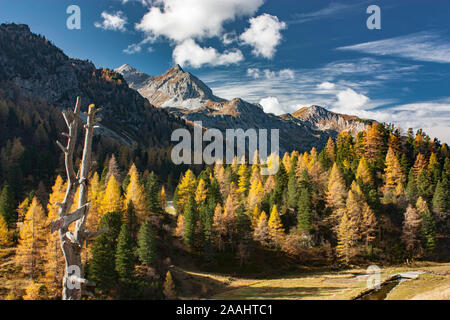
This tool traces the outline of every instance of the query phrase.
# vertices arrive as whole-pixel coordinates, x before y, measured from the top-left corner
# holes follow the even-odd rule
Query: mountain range
[[[27,25],[15,24],[1,24],[0,30],[0,94],[13,99],[17,94],[28,99],[63,108],[72,107],[77,96],[81,96],[83,111],[91,102],[102,107],[100,133],[117,142],[130,146],[136,143],[148,146],[167,147],[170,143],[171,132],[179,127],[192,128],[193,121],[201,121],[204,128],[217,128],[223,131],[227,129],[280,129],[280,152],[295,150],[302,151],[309,150],[313,147],[322,148],[330,136],[334,137],[344,129],[356,134],[373,121],[331,112],[320,106],[313,106],[301,109],[295,112],[278,116],[270,113],[265,113],[261,105],[245,101],[242,97],[229,100],[217,97],[209,87],[197,77],[176,65],[161,75],[151,76],[126,64],[114,70],[103,68],[97,69],[92,62],[69,57],[61,50],[43,36],[32,33]]]
[[[280,148],[281,152],[295,150],[303,151],[309,150],[313,147],[323,147],[329,137],[334,137],[341,131],[345,130],[355,135],[374,121],[357,118],[359,117],[335,113],[315,105],[303,108],[292,113],[278,116],[270,113],[265,113],[261,105],[248,102],[240,98],[228,100],[215,96],[210,88],[198,78],[190,73],[185,71],[178,65],[171,68],[162,75],[150,76],[134,68],[127,63],[114,70],[122,75],[132,89],[136,90],[154,105],[166,109],[171,113],[183,118],[190,122],[201,121],[204,128],[216,128],[224,132],[228,128],[240,128],[246,130],[251,128],[262,129],[280,129]]]

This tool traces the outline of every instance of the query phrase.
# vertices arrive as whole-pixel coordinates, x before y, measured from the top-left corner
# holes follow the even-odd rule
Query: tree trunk
[[[80,168],[76,176],[73,164],[73,153],[75,149],[81,104],[81,100],[78,96],[74,111],[63,111],[63,115],[69,130],[68,134],[64,134],[68,139],[66,148],[60,142],[56,142],[65,154],[65,164],[68,182],[66,193],[63,203],[57,204],[61,207],[58,212],[58,220],[52,222],[51,227],[53,232],[59,229],[60,242],[65,260],[65,271],[63,279],[63,289],[62,296],[64,300],[79,300],[83,294],[91,294],[83,289],[82,286],[95,285],[83,277],[81,258],[82,247],[86,240],[98,234],[90,234],[85,231],[85,224],[89,208],[89,203],[87,203],[87,183],[91,160],[91,154],[92,140],[96,123],[95,115],[100,109],[94,110],[94,105],[90,105],[87,115],[87,122],[85,126],[85,137],[82,161]],[[68,212],[72,206],[76,190],[79,185],[79,190],[78,209],[71,213]],[[69,226],[74,222],[76,223],[74,232],[69,232]]]

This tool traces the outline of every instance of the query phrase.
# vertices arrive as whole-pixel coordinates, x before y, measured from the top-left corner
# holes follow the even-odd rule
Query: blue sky
[[[251,102],[260,102],[266,111],[278,114],[293,111],[312,104],[321,105],[331,110],[398,124],[402,129],[422,127],[432,137],[437,137],[444,142],[450,142],[450,1],[436,0],[431,2],[410,0],[406,1],[245,0],[83,0],[22,0],[12,1],[0,0],[0,22],[27,23],[33,32],[42,34],[72,57],[92,60],[97,67],[115,68],[127,63],[151,75],[161,74],[176,63],[205,81],[217,95],[226,98],[240,97]],[[70,30],[66,28],[67,7],[74,4],[81,8],[81,30]],[[365,23],[370,15],[365,10],[371,5],[378,5],[381,11],[381,30],[369,30]]]

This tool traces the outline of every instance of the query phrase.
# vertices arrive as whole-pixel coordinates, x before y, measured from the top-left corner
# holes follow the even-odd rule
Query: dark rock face
[[[100,116],[102,120],[100,132],[122,143],[130,145],[135,142],[147,144],[149,137],[154,137],[163,141],[170,141],[170,134],[173,128],[184,126],[184,122],[173,117],[164,110],[154,107],[143,97],[134,90],[129,88],[127,83],[119,73],[106,69],[98,69],[90,62],[71,58],[66,55],[43,36],[33,34],[27,25],[1,24],[0,30],[0,89],[11,97],[16,90],[23,96],[41,101],[64,108],[72,108],[77,96],[82,96],[82,111],[86,110],[88,105],[93,103],[104,108]]]

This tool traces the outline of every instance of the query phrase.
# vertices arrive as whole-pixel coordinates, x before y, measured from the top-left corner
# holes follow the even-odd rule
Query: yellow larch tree
[[[385,174],[384,175],[384,179],[385,183],[383,189],[385,196],[387,196],[393,191],[398,191],[403,189],[398,189],[400,184],[402,186],[405,181],[405,177],[399,162],[392,148],[389,148],[386,156],[385,163],[386,166],[384,170]]]
[[[355,240],[355,236],[356,234],[354,226],[355,226],[355,222],[345,213],[344,213],[341,218],[338,228],[337,235],[338,243],[336,248],[337,254],[340,260],[346,264],[349,263],[353,255],[352,251]]]
[[[325,150],[328,160],[334,163],[336,159],[335,146],[335,144],[332,138],[330,137],[327,142],[326,147],[325,145]]]
[[[46,244],[44,252],[44,270],[45,274],[43,279],[51,297],[56,297],[60,295],[62,284],[62,280],[64,273],[64,258],[60,247],[59,232],[52,232],[47,231]],[[62,177],[58,175],[52,188],[52,192],[49,197],[49,201],[47,205],[48,216],[47,217],[46,225],[50,225],[51,222],[57,220],[59,208],[56,203],[62,203],[65,195],[67,184],[63,181]]]
[[[276,245],[280,245],[284,237],[284,229],[276,206],[275,204],[272,208],[269,220],[268,221],[269,234],[271,239]]]
[[[205,181],[201,178],[200,179],[197,186],[195,194],[195,200],[197,204],[199,204],[204,203],[207,197],[208,190],[207,189]]]
[[[327,198],[326,197],[327,206],[334,209],[338,209],[345,206],[346,188],[344,180],[336,163],[334,163],[328,180],[328,190],[326,194]]]
[[[374,124],[367,126],[366,133],[364,141],[365,151],[365,156],[369,162],[373,162],[377,160],[380,153],[381,148],[383,145],[383,138],[381,132],[381,124],[377,123],[372,123]]]
[[[241,199],[245,198],[246,195],[248,190],[249,184],[249,174],[247,166],[244,162],[239,166],[238,173],[238,192],[240,196]]]
[[[144,221],[148,213],[145,195],[144,188],[140,181],[139,174],[138,170],[134,164],[132,164],[128,173],[130,180],[129,184],[128,184],[125,196],[124,202],[124,206],[125,210],[126,210],[130,200],[133,204],[134,211],[140,223]]]
[[[167,206],[167,197],[164,186],[161,187],[160,195],[160,199],[161,207],[165,213],[165,211]]]
[[[178,185],[177,198],[177,204],[176,202],[178,212],[184,212],[184,207],[187,201],[190,196],[195,196],[196,186],[196,178],[193,172],[189,169],[188,169],[181,180],[180,184]]]
[[[250,188],[247,200],[247,208],[250,209],[254,208],[257,204],[259,206],[261,203],[262,199],[264,195],[264,188],[261,181],[255,179],[251,185]]]
[[[96,171],[89,182],[88,194],[89,202],[90,202],[89,211],[87,218],[86,225],[87,229],[91,232],[97,232],[99,224],[102,217],[101,207],[101,203],[103,192],[103,187],[100,181],[99,176]]]
[[[46,244],[46,236],[48,232],[45,227],[46,222],[46,218],[44,210],[35,196],[25,216],[23,224],[20,228],[19,235],[19,243],[17,248],[15,260],[17,265],[21,266],[23,272],[33,278],[40,274],[42,271],[44,260],[42,255]]]
[[[3,217],[4,216],[0,214],[0,248],[5,248],[10,246],[11,244],[11,240],[10,235],[7,224]]]
[[[373,180],[370,172],[368,163],[365,157],[362,157],[359,162],[356,173],[356,175],[355,175],[357,179],[361,179],[362,182],[366,184],[372,184]]]
[[[413,173],[416,179],[422,169],[426,168],[428,164],[424,154],[420,153],[419,153],[416,158],[413,168],[412,167]]]
[[[101,201],[100,211],[102,216],[109,212],[114,212],[121,213],[123,209],[123,202],[120,187],[114,175],[111,175],[108,181],[107,186]]]

